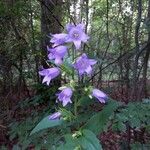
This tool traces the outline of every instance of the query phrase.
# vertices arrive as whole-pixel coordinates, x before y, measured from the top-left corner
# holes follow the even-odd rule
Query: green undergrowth
[[[88,98],[82,99],[80,104],[87,106],[86,114],[81,112],[85,111],[85,108],[80,110],[77,119],[71,113],[64,109],[62,111],[66,119],[62,120],[54,120],[50,121],[48,118],[49,115],[55,111],[56,103],[54,106],[54,97],[47,96],[47,92],[44,94],[35,96],[31,99],[27,99],[23,102],[19,102],[18,106],[23,112],[29,110],[31,112],[27,112],[26,117],[20,118],[14,118],[11,122],[9,126],[9,140],[12,141],[17,139],[17,141],[14,145],[13,149],[21,149],[25,150],[29,147],[33,147],[37,150],[43,149],[54,150],[98,150],[103,149],[103,144],[100,139],[97,138],[97,136],[109,130],[119,133],[126,133],[129,126],[131,130],[138,131],[144,129],[145,134],[149,134],[150,130],[150,100],[146,99],[141,102],[133,102],[126,105],[122,103],[113,100],[109,100],[107,104],[103,106],[101,111],[93,111],[92,104]],[[131,149],[135,150],[137,147],[142,149],[147,150],[150,145],[150,143],[141,141],[132,140],[130,144]],[[55,90],[51,88],[51,93],[55,91]],[[49,101],[46,102],[47,97],[49,97]],[[1,149],[5,149],[4,145]],[[48,89],[48,94],[50,91],[50,89]],[[85,99],[89,102],[86,103]],[[42,107],[42,109],[38,109]]]

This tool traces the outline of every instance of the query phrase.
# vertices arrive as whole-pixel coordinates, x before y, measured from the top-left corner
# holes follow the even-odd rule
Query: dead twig
[[[0,127],[6,129],[7,127],[3,125],[0,125]]]

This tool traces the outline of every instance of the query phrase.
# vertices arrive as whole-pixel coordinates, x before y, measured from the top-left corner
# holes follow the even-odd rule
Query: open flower
[[[93,96],[98,99],[101,103],[105,103],[105,102],[107,99],[108,98],[106,94],[98,89],[93,89],[92,92],[92,96]]]
[[[44,76],[42,83],[47,83],[45,84],[49,85],[51,80],[58,76],[60,74],[60,70],[58,68],[54,67],[55,68],[44,69],[41,71],[39,71],[39,74],[42,76]]]
[[[87,42],[88,38],[89,39],[88,35],[85,34],[84,29],[84,24],[80,24],[76,25],[76,26],[71,24],[67,24],[66,28],[68,33],[68,36],[66,42],[73,42],[76,48],[76,49],[80,49],[81,45],[81,42],[85,42],[83,43]]]
[[[52,36],[52,40],[51,38],[50,42],[53,43],[53,47],[60,45],[65,43],[67,39],[67,34],[63,33],[59,33],[61,34],[53,34]]]
[[[58,99],[61,103],[62,101],[62,105],[65,106],[69,103],[72,103],[71,99],[72,95],[72,93],[73,93],[71,88],[69,87],[68,87],[64,89],[58,94],[57,93]]]
[[[65,46],[60,46],[50,49],[49,47],[47,48],[50,53],[49,53],[48,57],[50,60],[55,59],[55,64],[60,65],[58,64],[62,64],[62,60],[66,54],[67,52],[67,47]]]
[[[61,115],[61,113],[60,112],[56,112],[51,115],[49,117],[50,120],[60,119]]]
[[[93,59],[88,59],[87,55],[84,53],[76,60],[76,61],[73,66],[74,66],[74,67],[77,71],[78,69],[79,75],[83,75],[84,73],[91,74],[92,70],[92,67],[91,66],[95,64],[96,64],[97,61]]]

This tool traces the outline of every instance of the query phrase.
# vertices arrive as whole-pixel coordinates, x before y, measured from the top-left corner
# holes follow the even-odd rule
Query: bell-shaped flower
[[[67,24],[66,28],[68,33],[68,36],[66,42],[73,42],[77,50],[80,49],[81,45],[81,41],[82,42],[86,43],[89,38],[89,36],[85,34],[84,30],[85,26],[84,24],[79,24],[75,26],[76,25],[71,24]]]
[[[61,115],[61,113],[60,112],[56,112],[51,115],[49,117],[50,120],[60,119]]]
[[[69,87],[68,87],[64,89],[58,94],[57,93],[58,99],[61,103],[62,101],[62,105],[65,106],[69,103],[72,103],[71,99],[73,92],[71,88]]]
[[[58,65],[62,64],[64,56],[66,55],[67,51],[67,47],[65,46],[57,46],[59,47],[52,48],[52,49],[48,47],[47,48],[50,53],[49,53],[48,57],[50,60],[54,60],[52,59],[56,60],[54,61],[56,65]]]
[[[100,101],[98,102],[105,103],[107,99],[108,98],[106,94],[98,89],[93,89],[92,92],[92,96],[98,99]]]
[[[53,34],[52,36],[52,40],[51,38],[50,42],[53,43],[53,47],[63,44],[66,42],[68,35],[64,33],[59,33],[61,34]]]
[[[43,69],[42,71],[39,71],[39,74],[42,76],[44,76],[42,83],[47,83],[45,84],[49,85],[51,80],[58,76],[60,74],[60,70],[58,68],[54,67],[54,68]]]
[[[79,75],[83,75],[84,73],[91,74],[92,70],[92,65],[96,64],[97,61],[93,59],[89,59],[85,53],[84,53],[78,58],[77,59],[73,66],[74,66],[74,67],[77,71],[78,69]]]

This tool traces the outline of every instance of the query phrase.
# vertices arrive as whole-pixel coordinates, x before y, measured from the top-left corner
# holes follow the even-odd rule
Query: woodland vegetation
[[[150,149],[150,54],[150,0],[1,0],[0,3],[0,149],[5,150],[41,150],[97,150],[146,150]],[[94,68],[94,72],[87,80],[83,78],[84,81],[88,82],[93,86],[105,92],[109,98],[107,104],[97,103],[91,103],[91,99],[87,96],[83,96],[80,101],[80,105],[83,105],[83,109],[79,108],[78,117],[74,119],[68,110],[64,108],[60,109],[72,121],[56,127],[43,130],[32,135],[30,133],[43,118],[53,113],[59,107],[56,101],[56,94],[59,87],[63,86],[64,81],[62,75],[52,81],[49,86],[41,83],[43,79],[39,74],[39,70],[54,65],[50,62],[47,63],[47,46],[52,47],[50,40],[52,35],[65,32],[67,23],[72,23],[76,25],[80,23],[85,23],[85,33],[90,37],[87,43],[82,44],[82,51],[97,62]],[[82,136],[82,135],[91,137],[88,143]],[[81,125],[83,130],[81,135],[78,130]],[[71,134],[75,135],[76,139],[70,137]],[[88,111],[83,115],[81,113],[85,111]],[[77,91],[74,95],[78,95]],[[68,133],[70,135],[64,136]]]

